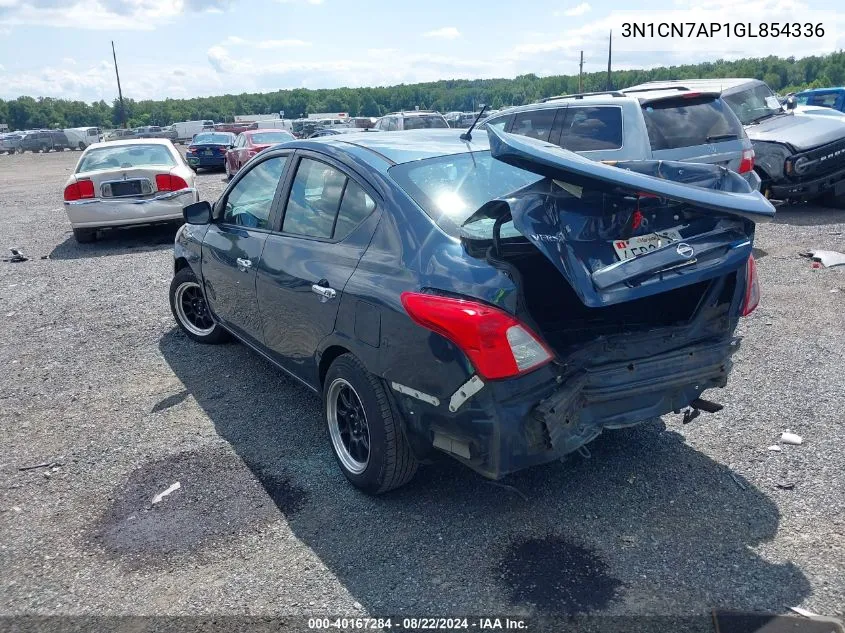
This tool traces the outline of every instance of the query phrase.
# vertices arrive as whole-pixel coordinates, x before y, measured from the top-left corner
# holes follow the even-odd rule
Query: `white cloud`
[[[302,40],[294,39],[276,39],[272,40],[266,40],[260,41],[255,44],[256,48],[264,50],[282,48],[306,47],[311,45],[311,43]]]
[[[319,5],[323,4],[324,0],[275,0],[281,4],[304,3],[314,5]]]
[[[36,25],[80,29],[103,30],[123,29],[128,30],[152,30],[157,24],[169,22],[187,11],[219,11],[229,7],[232,0],[68,0],[65,4],[59,0],[0,0],[0,25]]]
[[[581,16],[587,13],[591,10],[591,6],[587,2],[583,2],[576,6],[560,11],[554,11],[552,15],[559,16],[574,17]]]
[[[239,46],[252,47],[263,50],[283,48],[295,48],[312,46],[311,42],[304,41],[299,39],[274,39],[254,41],[245,39],[241,37],[230,35],[223,42],[223,46]]]
[[[444,27],[439,29],[433,30],[423,33],[424,37],[444,39],[455,39],[460,37],[460,31],[455,27]]]

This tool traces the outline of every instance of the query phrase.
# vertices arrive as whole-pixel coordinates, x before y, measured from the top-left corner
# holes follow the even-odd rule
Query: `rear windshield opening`
[[[232,137],[228,134],[223,134],[205,133],[203,134],[198,134],[194,137],[193,142],[195,144],[212,144],[227,145],[231,143]]]
[[[106,169],[132,168],[146,166],[165,166],[174,167],[176,163],[168,148],[162,145],[144,145],[138,144],[94,149],[84,156],[75,172],[78,173]]]
[[[538,175],[493,159],[488,151],[482,151],[438,157],[396,165],[389,170],[390,175],[438,225],[443,231],[458,238],[460,225],[486,202],[516,191],[543,178]]]
[[[642,107],[652,151],[666,150],[721,142],[740,139],[744,134],[740,123],[721,100],[712,97],[696,98],[682,98],[645,103]]]
[[[419,129],[442,128],[449,128],[448,123],[440,116],[413,116],[404,118],[404,130]]]
[[[264,144],[270,144],[283,143],[295,140],[293,136],[286,132],[281,131],[279,132],[265,132],[252,134],[251,137],[252,142],[259,145]]]

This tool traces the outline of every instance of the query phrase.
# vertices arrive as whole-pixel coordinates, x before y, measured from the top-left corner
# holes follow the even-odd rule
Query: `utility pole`
[[[584,65],[583,51],[580,52],[579,76],[579,85],[578,92],[581,93],[583,92],[583,63]]]
[[[607,81],[606,91],[612,90],[611,67],[612,38],[612,29],[610,32],[608,51]]]
[[[111,43],[113,52],[113,56],[117,81],[118,88],[121,113],[121,117],[122,125],[124,129],[127,127],[126,117],[125,112],[119,75],[116,59],[116,55],[113,40]]]

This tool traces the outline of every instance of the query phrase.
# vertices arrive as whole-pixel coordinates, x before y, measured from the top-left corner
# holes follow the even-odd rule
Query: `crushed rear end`
[[[772,219],[775,209],[738,174],[717,166],[657,161],[600,164],[539,141],[489,130],[492,157],[546,178],[506,197],[488,202],[464,223],[461,236],[467,252],[507,272],[518,288],[515,316],[541,338],[554,355],[554,361],[526,375],[504,381],[488,381],[461,413],[448,422],[446,450],[483,474],[495,477],[575,451],[607,429],[622,428],[695,405],[705,389],[725,387],[739,340],[733,333],[740,317],[754,309],[759,296],[752,250],[755,223]],[[478,423],[482,416],[496,421],[490,424]]]

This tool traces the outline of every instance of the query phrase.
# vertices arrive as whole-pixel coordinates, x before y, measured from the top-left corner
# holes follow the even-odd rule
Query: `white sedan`
[[[78,242],[90,242],[96,239],[97,230],[102,228],[148,224],[181,220],[183,207],[199,200],[195,184],[195,175],[170,141],[166,139],[135,139],[92,144],[82,154],[74,172],[67,181],[64,191],[64,206]]]

